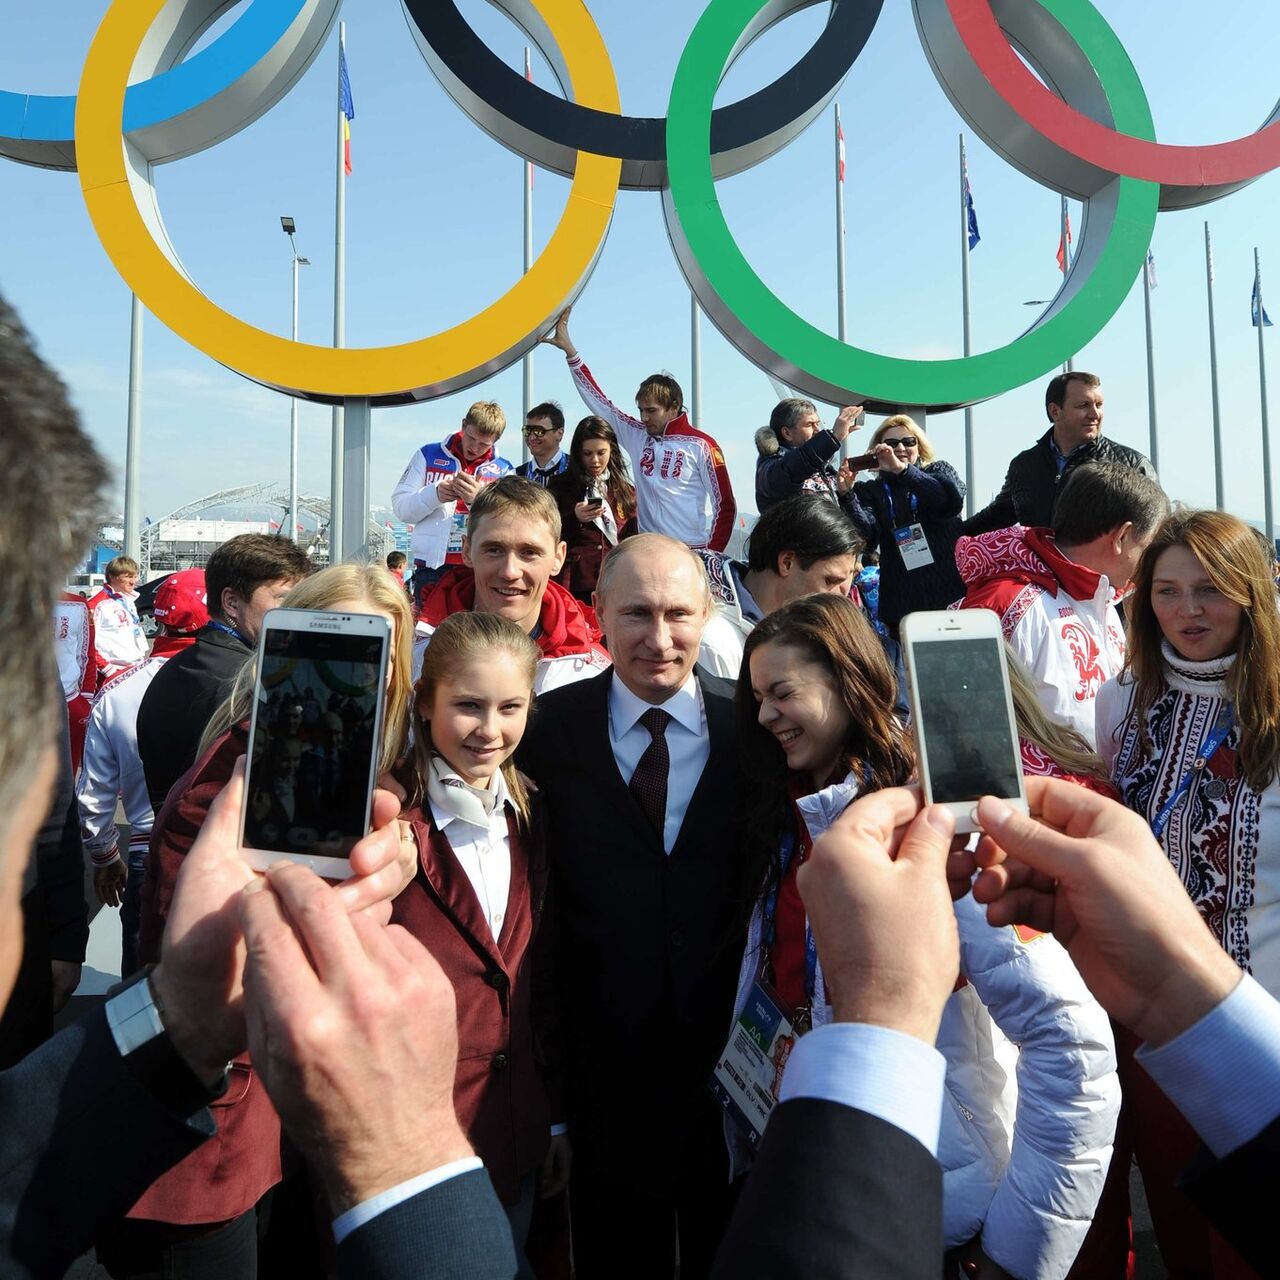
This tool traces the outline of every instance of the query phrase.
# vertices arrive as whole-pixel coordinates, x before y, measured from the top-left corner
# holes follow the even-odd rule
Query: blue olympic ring
[[[152,78],[127,88],[122,128],[127,136],[171,123],[225,92],[269,55],[308,6],[308,0],[252,0],[242,15],[210,45]],[[0,89],[0,156],[41,167],[70,171],[76,168],[74,148],[76,97],[72,95],[28,95]],[[212,135],[193,146],[188,143],[179,151],[151,158],[156,162],[173,160],[203,149],[219,139]],[[187,48],[199,37],[199,29],[187,35]]]

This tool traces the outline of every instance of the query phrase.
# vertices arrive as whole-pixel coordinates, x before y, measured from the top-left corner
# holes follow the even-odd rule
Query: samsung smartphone
[[[1002,631],[997,614],[985,609],[911,613],[901,623],[900,636],[909,677],[911,710],[917,746],[919,773],[926,803],[944,804],[955,816],[958,832],[978,830],[972,814],[976,800],[985,795],[998,796],[1024,813],[1028,811]]]
[[[241,850],[251,866],[263,870],[285,857],[302,863],[328,879],[350,877],[350,850],[368,831],[385,703],[386,676],[391,639],[388,619],[377,615],[277,609],[266,613],[259,641],[244,804],[241,817]]]

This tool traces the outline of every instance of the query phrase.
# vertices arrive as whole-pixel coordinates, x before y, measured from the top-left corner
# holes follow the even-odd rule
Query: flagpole
[[[960,195],[962,263],[962,300],[963,354],[967,359],[972,352],[969,205],[969,192],[967,182],[967,160],[965,140],[962,132],[959,137],[960,159]],[[966,502],[966,515],[973,516],[975,509],[976,470],[976,444],[972,406],[965,408],[965,458],[967,487]]]
[[[847,308],[846,285],[844,179],[842,157],[842,132],[840,107],[837,101],[834,111],[835,132],[834,139],[837,181],[836,186],[836,260],[837,292],[837,336],[841,343],[847,342]]]
[[[533,263],[533,163],[527,160],[524,165],[523,213],[523,272],[527,275]],[[526,421],[534,400],[534,374],[533,353],[531,349],[523,358],[522,367],[523,381],[522,385],[523,413]],[[531,50],[527,45],[524,50],[525,79],[532,81]],[[522,461],[527,463],[529,459],[528,439],[522,434]]]
[[[1255,286],[1257,297],[1257,317],[1263,465],[1264,475],[1264,510],[1267,535],[1273,549],[1275,545],[1275,531],[1272,490],[1271,447],[1270,437],[1264,337],[1266,315],[1261,274],[1259,250],[1255,247]]]
[[[333,347],[345,347],[345,247],[346,225],[345,119],[342,108],[342,67],[345,55],[345,22],[339,22],[339,54],[337,132],[337,166],[335,232],[334,302]],[[332,411],[332,439],[330,517],[328,532],[330,565],[338,563],[342,559],[343,525],[343,471],[345,455],[345,418],[343,404],[334,404]]]
[[[1149,416],[1149,457],[1153,467],[1158,473],[1159,469],[1156,389],[1155,377],[1152,308],[1151,303],[1153,258],[1149,248],[1143,271]]]
[[[1064,288],[1071,265],[1071,246],[1069,234],[1069,213],[1067,196],[1063,195],[1061,199],[1061,213],[1060,217],[1061,235],[1061,241],[1063,249],[1063,260],[1062,271]],[[1074,362],[1072,354],[1068,356],[1065,362],[1064,371],[1068,373],[1072,372],[1074,368]]]
[[[701,324],[701,308],[695,295],[690,292],[690,343],[691,365],[691,403],[693,424],[700,429],[703,425],[702,408]]]
[[[1209,222],[1204,223],[1206,258],[1210,365],[1215,468],[1215,487],[1216,509],[1223,510],[1225,497],[1219,381],[1217,357],[1213,254]]]
[[[140,511],[141,394],[143,334],[143,311],[137,293],[131,295],[131,313],[124,504],[124,553],[140,563],[141,551]]]

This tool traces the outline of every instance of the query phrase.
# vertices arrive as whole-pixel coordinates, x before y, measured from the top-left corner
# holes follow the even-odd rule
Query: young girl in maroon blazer
[[[451,615],[434,632],[416,688],[415,752],[404,818],[409,821],[420,853],[418,876],[394,903],[393,918],[426,945],[452,980],[458,1001],[459,1057],[454,1095],[458,1116],[508,1212],[523,1275],[533,1275],[522,1255],[535,1195],[553,1196],[567,1183],[569,1154],[556,1086],[549,981],[545,980],[547,867],[538,797],[511,761],[529,716],[539,651],[532,639],[510,622],[492,615],[469,612]]]

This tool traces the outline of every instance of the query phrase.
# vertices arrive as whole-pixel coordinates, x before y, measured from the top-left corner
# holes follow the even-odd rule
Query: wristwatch
[[[125,1066],[144,1088],[175,1113],[185,1118],[194,1114],[225,1094],[229,1081],[229,1062],[214,1088],[207,1087],[192,1071],[173,1044],[164,1026],[162,1005],[150,980],[155,964],[150,964],[110,991],[104,1007],[108,1024]]]

